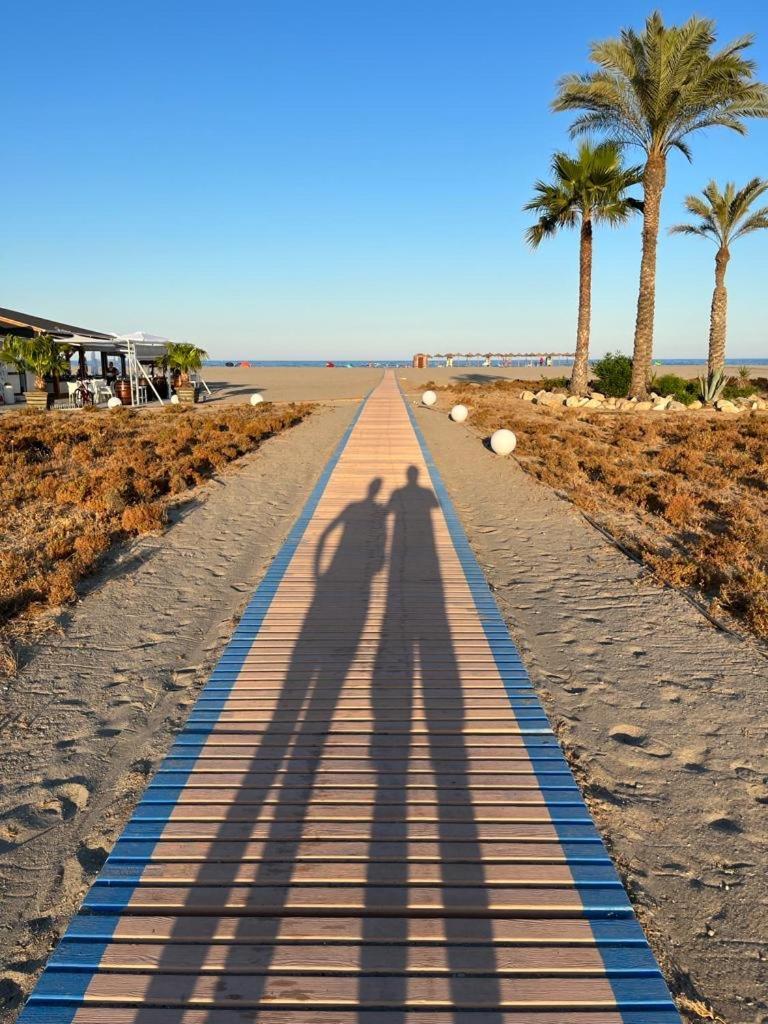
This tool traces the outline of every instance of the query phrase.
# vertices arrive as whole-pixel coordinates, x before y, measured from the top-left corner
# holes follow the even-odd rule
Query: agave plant
[[[704,403],[711,404],[719,399],[726,385],[728,380],[723,369],[720,369],[708,374],[707,376],[699,376],[698,380],[701,398]]]

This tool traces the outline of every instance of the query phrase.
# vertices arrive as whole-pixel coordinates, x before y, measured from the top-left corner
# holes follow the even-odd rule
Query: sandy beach
[[[302,367],[290,368],[268,367],[216,367],[204,367],[202,374],[213,393],[212,400],[218,402],[225,401],[229,403],[245,399],[255,392],[260,392],[266,401],[277,402],[316,401],[348,402],[362,399],[381,378],[382,370],[372,368],[344,368]]]
[[[513,460],[499,463],[470,428],[450,423],[443,412],[418,409],[417,390],[428,380],[461,379],[466,370],[401,370],[399,375],[475,549],[676,996],[684,1007],[712,1005],[728,1024],[753,1024],[768,1018],[763,954],[768,890],[762,868],[768,843],[765,739],[767,662],[758,648],[718,630],[676,592],[643,584],[643,572],[550,489],[531,479]],[[216,368],[205,373],[218,401],[244,402],[255,389],[272,401],[323,401],[317,413],[191,493],[165,534],[136,541],[113,554],[81,592],[81,601],[59,614],[58,631],[26,653],[20,675],[1,686],[0,727],[6,742],[0,758],[0,884],[4,893],[0,913],[0,1022],[8,1024],[95,874],[195,699],[243,606],[267,567],[361,399],[382,376],[377,369]],[[477,380],[522,376],[521,368],[470,371]]]
[[[213,393],[213,401],[230,403],[245,399],[258,390],[267,401],[281,402],[300,401],[345,402],[362,399],[381,378],[382,370],[377,368],[259,367],[216,367],[205,367],[203,374]],[[539,367],[535,366],[495,367],[453,367],[432,366],[422,370],[407,368],[396,371],[406,390],[419,388],[431,381],[439,385],[454,383],[520,379],[533,382],[570,375],[570,366]],[[690,380],[706,372],[706,363],[696,365],[657,367],[658,375],[671,372]],[[768,376],[768,367],[751,367],[753,377]],[[738,368],[730,367],[734,375]]]

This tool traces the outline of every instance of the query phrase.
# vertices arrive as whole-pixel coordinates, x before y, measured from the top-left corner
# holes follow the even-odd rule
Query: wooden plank
[[[278,804],[282,807],[310,802],[316,807],[344,806],[381,807],[401,804],[407,799],[408,807],[434,807],[438,801],[442,808],[453,806],[463,808],[514,806],[545,803],[551,807],[575,799],[581,804],[577,789],[574,784],[566,786],[551,786],[543,792],[534,776],[529,786],[500,788],[474,787],[471,792],[466,785],[449,787],[438,785],[415,787],[409,792],[395,785],[351,788],[340,786],[286,785],[243,785],[239,787],[187,785],[177,794],[177,787],[154,783],[147,790],[143,803],[172,801],[178,806],[185,804],[227,804],[240,806]]]
[[[532,974],[560,977],[587,975],[600,977],[606,975],[606,963],[599,946],[563,946],[554,959],[552,945],[497,947],[490,945],[438,945],[409,948],[394,944],[329,946],[297,943],[277,945],[271,939],[261,944],[245,943],[189,944],[182,940],[171,943],[111,943],[104,949],[101,943],[73,942],[65,944],[56,955],[54,963],[57,970],[87,968],[152,973],[296,974],[356,975],[395,974],[399,973],[449,975],[459,972],[468,975],[528,976]],[[612,952],[609,969],[613,975],[639,976],[658,973],[655,962],[648,948],[631,946]]]
[[[357,978],[302,975],[298,977],[266,976],[258,981],[252,976],[226,975],[219,977],[203,974],[184,977],[172,974],[100,973],[94,974],[84,996],[85,1003],[93,1003],[193,1008],[200,1007],[254,1009],[262,1007],[327,1008],[369,1007],[374,1008],[444,1009],[615,1009],[618,1005],[615,990],[608,978],[577,977],[565,978],[549,976],[542,978],[469,977],[464,978],[368,976],[362,985]],[[74,981],[66,970],[45,973],[38,988],[38,997],[65,991]],[[624,982],[624,988],[638,999],[660,994],[658,979],[643,978]]]
[[[82,915],[75,919],[63,941],[147,941],[152,942],[179,941],[202,943],[259,943],[267,940],[282,944],[298,943],[347,944],[351,942],[389,943],[406,935],[410,946],[479,942],[498,946],[543,945],[559,946],[608,944],[612,947],[645,946],[645,940],[635,920],[616,918],[600,922],[600,939],[596,937],[590,921],[583,917],[561,918],[534,917],[450,918],[424,916],[409,918],[392,915],[387,917],[301,916],[188,916],[181,917],[127,914],[120,917],[112,931],[102,923],[104,919],[100,914]]]
[[[100,876],[101,881],[135,880],[137,884],[189,885],[202,884],[208,886],[250,884],[283,886],[287,884],[360,885],[372,880],[378,885],[482,884],[488,887],[509,886],[571,886],[575,884],[572,872],[567,864],[529,863],[484,864],[467,860],[449,864],[400,861],[381,861],[377,859],[371,862],[349,863],[327,861],[321,864],[290,860],[231,863],[211,862],[203,864],[180,861],[176,863],[153,863],[138,868],[134,865],[107,863]],[[616,885],[612,865],[584,865],[580,870],[578,884],[582,886],[590,882],[606,885]]]
[[[271,859],[279,861],[333,863],[368,862],[371,850],[369,841],[351,840],[305,840],[294,843],[269,841],[254,842],[202,841],[143,841],[120,838],[114,847],[109,859],[111,863],[130,861],[144,863],[261,863]],[[402,861],[405,852],[409,862],[448,864],[465,862],[483,864],[542,863],[571,863],[610,862],[599,839],[595,838],[591,843],[577,845],[553,840],[546,842],[464,842],[377,842],[376,865]]]
[[[161,837],[166,840],[184,839],[244,841],[268,838],[274,841],[310,839],[370,839],[374,834],[370,822],[353,821],[274,823],[266,821],[192,821],[162,820],[143,822],[133,817],[122,834],[127,838]],[[378,842],[389,840],[481,841],[485,840],[526,842],[531,840],[594,839],[598,834],[587,815],[582,820],[558,825],[549,822],[483,823],[437,823],[431,822],[377,823],[375,835]]]
[[[260,762],[245,761],[233,767],[228,761],[217,767],[205,762],[200,767],[182,770],[164,769],[156,773],[151,784],[154,789],[184,781],[185,788],[212,787],[249,787],[270,784],[297,787],[311,786],[320,793],[337,786],[360,792],[367,792],[376,787],[380,773],[373,771],[343,769],[329,771],[263,770]],[[505,786],[542,788],[549,786],[574,788],[575,783],[569,771],[536,772],[532,766],[524,771],[519,765],[507,772],[434,772],[406,770],[402,772],[404,788],[422,791],[426,787],[444,790],[469,786],[478,790],[498,789]],[[391,781],[384,789],[399,788]]]
[[[85,898],[84,907],[97,909],[130,907],[131,912],[158,914],[242,913],[249,914],[314,913],[407,915],[411,914],[494,915],[540,915],[545,912],[554,915],[577,916],[594,909],[602,913],[628,913],[630,908],[620,883],[586,891],[573,886],[547,887],[488,887],[484,885],[407,886],[394,886],[314,885],[258,886],[230,885],[222,887],[204,885],[174,886],[142,884],[132,889],[126,904],[119,887],[97,880]]]

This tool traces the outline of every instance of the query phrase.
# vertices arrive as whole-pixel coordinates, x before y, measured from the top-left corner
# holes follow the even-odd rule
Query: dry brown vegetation
[[[111,413],[84,410],[76,413],[8,413],[0,417],[0,654],[7,670],[14,666],[9,644],[3,645],[3,627],[20,616],[28,617],[44,607],[61,605],[75,598],[77,581],[92,570],[99,559],[114,543],[139,534],[156,531],[165,524],[169,502],[211,476],[227,464],[258,447],[263,440],[305,418],[312,406],[292,405],[278,408],[267,405],[255,409],[241,405],[210,412],[176,409],[147,412],[126,409]]]
[[[501,382],[481,387],[463,386],[448,390],[449,402],[461,401],[470,408],[472,426],[486,435],[500,427],[512,428],[518,436],[517,459],[527,471],[567,496],[589,514],[621,544],[642,559],[660,581],[699,593],[713,613],[724,611],[734,616],[762,640],[768,639],[768,416],[760,413],[730,415],[699,413],[609,415],[531,406],[515,397],[520,388],[513,383]]]

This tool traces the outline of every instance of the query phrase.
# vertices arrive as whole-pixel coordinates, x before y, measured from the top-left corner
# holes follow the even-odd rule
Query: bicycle
[[[79,380],[77,386],[72,393],[71,398],[72,404],[78,408],[82,408],[94,405],[94,396],[86,381]]]

